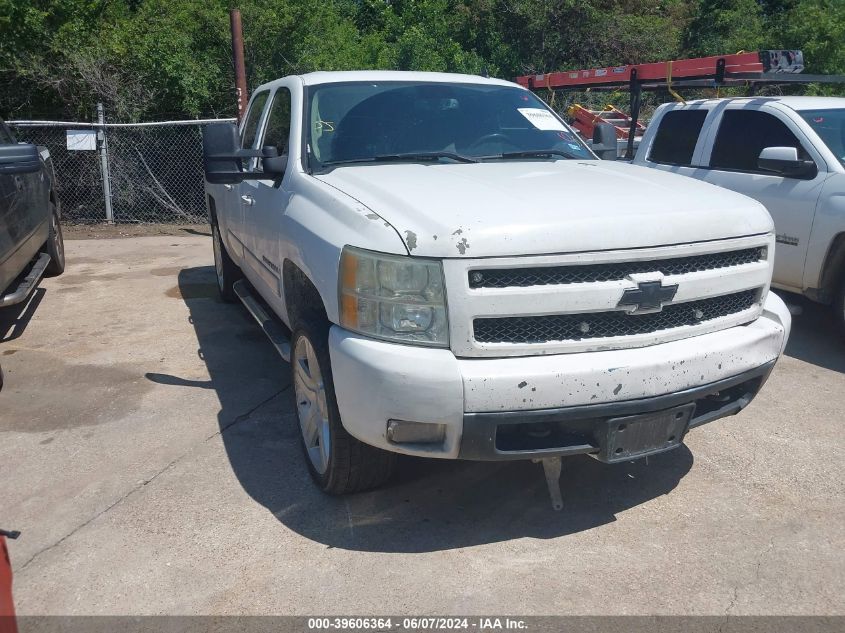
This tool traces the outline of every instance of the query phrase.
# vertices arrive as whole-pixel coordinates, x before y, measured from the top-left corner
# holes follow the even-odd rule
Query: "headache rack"
[[[588,138],[592,138],[592,132],[599,123],[608,122],[616,128],[617,138],[627,140],[626,158],[633,158],[635,137],[645,129],[639,122],[642,90],[667,89],[676,99],[680,99],[674,88],[717,88],[727,86],[745,86],[753,96],[757,86],[775,84],[845,83],[845,76],[803,74],[804,66],[803,52],[799,50],[765,50],[756,52],[742,52],[737,54],[598,68],[555,72],[516,77],[517,83],[532,90],[616,90],[626,87],[630,93],[630,116],[614,108],[601,112],[591,111],[579,106],[571,108],[569,114],[573,118],[576,129]]]

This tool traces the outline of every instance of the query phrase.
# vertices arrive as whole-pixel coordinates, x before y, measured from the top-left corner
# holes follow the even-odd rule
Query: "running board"
[[[0,297],[0,307],[9,306],[23,302],[31,293],[41,280],[51,259],[49,254],[43,253],[39,255],[34,265],[15,291]]]
[[[290,340],[286,334],[285,329],[275,317],[271,315],[252,293],[245,280],[239,280],[233,284],[233,290],[246,308],[258,323],[280,355],[286,362],[290,362],[291,352]]]

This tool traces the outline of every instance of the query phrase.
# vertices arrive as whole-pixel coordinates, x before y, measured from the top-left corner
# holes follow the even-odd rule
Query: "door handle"
[[[255,202],[254,198],[250,195],[241,195],[241,199],[244,205],[251,206],[255,204]]]
[[[229,184],[225,184],[223,185],[225,190],[230,191],[233,189],[233,185]]]

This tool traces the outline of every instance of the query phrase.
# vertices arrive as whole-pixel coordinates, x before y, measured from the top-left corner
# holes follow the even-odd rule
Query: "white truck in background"
[[[827,97],[753,97],[747,98],[714,99],[665,104],[656,111],[643,137],[633,164],[689,176],[750,196],[765,205],[774,221],[778,246],[774,263],[773,286],[804,295],[812,300],[831,305],[841,328],[845,333],[845,98]]]
[[[558,479],[562,456],[587,453],[612,464],[677,448],[689,429],[742,410],[759,391],[785,346],[791,325],[787,308],[769,289],[775,240],[770,214],[755,200],[708,184],[626,164],[599,161],[564,122],[530,91],[509,82],[466,75],[364,71],[294,75],[259,87],[253,95],[242,124],[214,124],[204,130],[204,157],[217,278],[223,299],[243,301],[290,365],[306,464],[316,484],[327,493],[343,494],[377,486],[389,478],[397,453],[436,458],[482,460],[532,459],[542,461],[555,508],[562,506]]]

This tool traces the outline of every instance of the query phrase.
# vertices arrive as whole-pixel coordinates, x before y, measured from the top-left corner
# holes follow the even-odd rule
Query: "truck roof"
[[[767,96],[765,97],[735,97],[712,99],[691,100],[686,102],[686,105],[699,105],[712,104],[722,102],[741,102],[761,104],[765,102],[777,102],[796,111],[803,110],[840,109],[845,108],[845,97],[811,96]]]
[[[331,83],[352,82],[377,82],[394,81],[484,84],[514,87],[521,87],[513,82],[473,75],[449,73],[406,71],[365,70],[361,71],[353,71],[313,72],[299,76],[304,84],[308,86]]]

